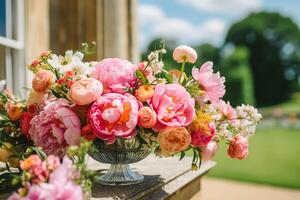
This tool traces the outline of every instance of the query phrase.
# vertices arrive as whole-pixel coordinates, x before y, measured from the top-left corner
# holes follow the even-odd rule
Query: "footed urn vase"
[[[92,158],[101,163],[110,164],[110,167],[106,173],[97,177],[96,176],[96,181],[104,185],[129,185],[136,184],[142,182],[144,178],[143,175],[139,174],[135,172],[130,168],[129,164],[134,163],[140,161],[148,156],[151,152],[151,148],[146,145],[141,143],[137,138],[127,139],[117,138],[114,144],[109,144],[99,139],[94,140],[92,147],[89,153]]]

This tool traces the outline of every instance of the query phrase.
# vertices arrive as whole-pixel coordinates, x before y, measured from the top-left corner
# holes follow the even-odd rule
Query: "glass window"
[[[0,45],[0,81],[4,79],[5,79],[6,75],[5,68],[6,70],[5,63],[5,47]]]
[[[5,36],[6,34],[6,0],[0,0],[0,36]]]
[[[17,92],[24,86],[26,81],[26,77],[23,70],[25,69],[19,67],[24,65],[24,6],[24,2],[19,0],[0,0],[0,81],[4,79],[6,80],[7,86]]]

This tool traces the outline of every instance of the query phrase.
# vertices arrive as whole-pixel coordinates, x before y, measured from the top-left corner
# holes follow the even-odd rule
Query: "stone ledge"
[[[185,158],[180,162],[178,157],[170,158],[159,158],[151,155],[142,161],[131,165],[132,169],[144,175],[145,179],[143,183],[131,186],[105,186],[95,183],[93,189],[93,194],[92,192],[93,199],[98,200],[126,199],[130,200],[141,199],[147,200],[166,199],[174,200],[189,199],[198,192],[200,191],[200,178],[213,167],[214,167],[216,163],[212,161],[204,162],[199,170],[195,171],[190,171],[191,158]],[[94,169],[106,169],[110,166],[108,165],[101,164],[91,159],[90,166]]]
[[[191,162],[191,158],[185,158],[179,162],[179,157],[169,158],[160,158],[150,155],[145,159],[137,163],[131,165],[132,169],[144,175],[145,179],[142,183],[130,186],[105,186],[95,183],[93,187],[92,196],[92,200],[112,200],[116,199],[121,200],[138,200],[136,199],[151,200],[163,199],[172,200],[184,200],[189,199],[195,195],[196,193],[200,191],[200,178],[217,164],[212,161],[204,162],[199,170],[195,171],[190,171]],[[89,167],[94,170],[107,169],[109,165],[98,163],[90,157],[89,163]],[[0,199],[7,199],[9,193],[4,194],[0,194]]]

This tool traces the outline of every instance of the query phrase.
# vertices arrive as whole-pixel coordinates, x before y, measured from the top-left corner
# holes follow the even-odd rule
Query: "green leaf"
[[[183,152],[181,152],[179,161],[180,160],[182,160],[184,158],[185,154],[184,150]]]
[[[147,78],[146,78],[141,70],[136,70],[135,75],[138,79],[142,81],[143,84],[147,84],[148,82]]]
[[[149,144],[143,139],[144,138],[140,136],[142,135],[137,134],[136,137],[137,135],[137,139],[139,139],[142,144]]]
[[[37,147],[32,147],[33,151],[35,151],[42,160],[43,158],[43,160],[47,158],[47,155],[44,151]]]
[[[156,78],[166,79],[168,83],[173,83],[173,76],[167,72],[163,71],[155,75]]]

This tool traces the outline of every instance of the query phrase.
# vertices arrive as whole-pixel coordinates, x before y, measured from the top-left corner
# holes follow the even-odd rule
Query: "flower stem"
[[[184,61],[181,66],[181,71],[180,69],[181,73],[178,80],[180,84],[181,82],[181,81],[185,67],[185,61]]]

